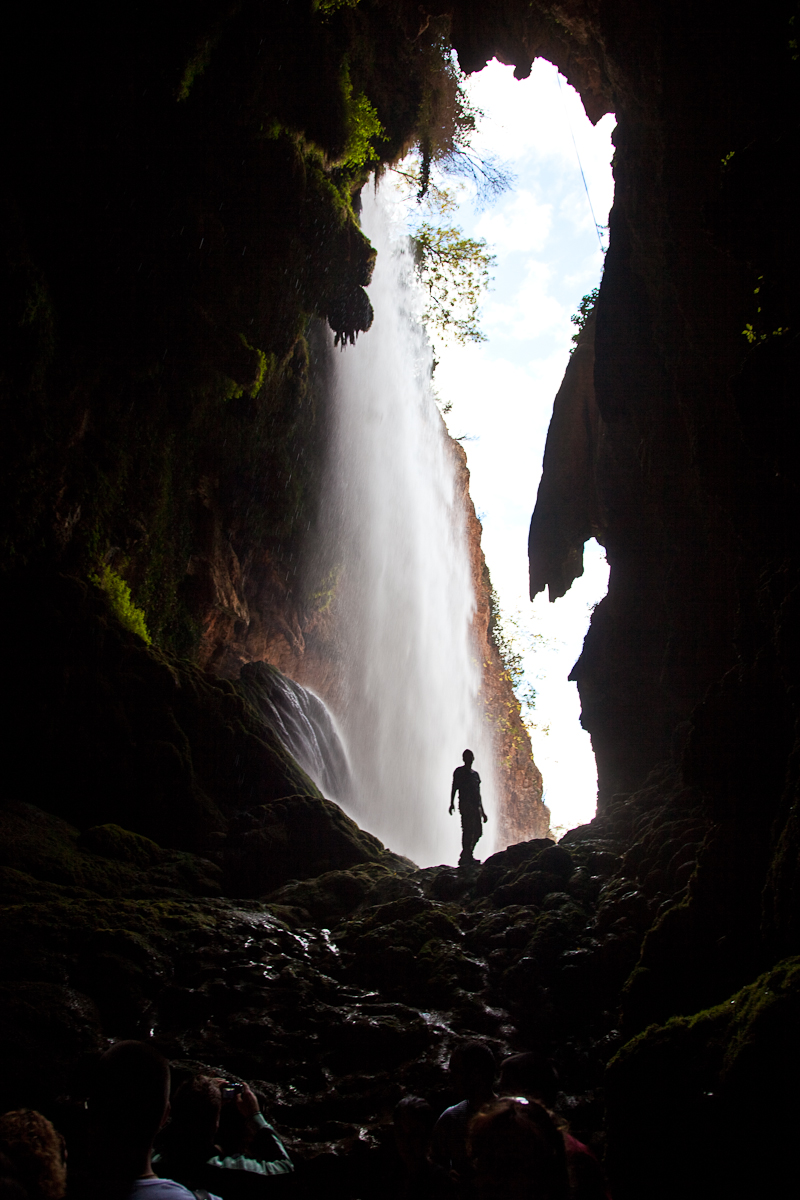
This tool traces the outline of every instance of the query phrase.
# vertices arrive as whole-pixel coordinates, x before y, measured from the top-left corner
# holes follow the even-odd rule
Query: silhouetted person
[[[543,1055],[535,1052],[525,1052],[511,1056],[502,1062],[499,1088],[500,1094],[514,1099],[525,1098],[535,1100],[550,1110],[555,1106],[559,1085],[557,1073],[551,1062]],[[603,1169],[592,1151],[570,1133],[565,1123],[561,1121],[561,1127],[569,1176],[571,1200],[610,1200]]]
[[[474,1194],[477,1200],[569,1200],[570,1188],[564,1143],[561,1131],[550,1113],[538,1102],[512,1098],[505,1098],[487,1106],[474,1116],[470,1124],[468,1144],[474,1182]]]
[[[403,1169],[403,1176],[398,1182],[395,1194],[398,1200],[436,1200],[450,1195],[448,1176],[443,1168],[432,1162],[430,1156],[431,1138],[436,1120],[433,1109],[427,1101],[417,1096],[407,1096],[400,1100],[394,1111],[394,1132],[395,1144]]]
[[[198,1074],[181,1085],[172,1098],[170,1123],[159,1139],[159,1150],[151,1159],[158,1173],[177,1180],[193,1190],[201,1189],[219,1191],[229,1200],[238,1195],[253,1195],[253,1181],[243,1175],[264,1176],[286,1175],[293,1172],[294,1167],[278,1134],[262,1115],[257,1097],[246,1083],[230,1087],[225,1080]],[[221,1122],[226,1116],[227,1137],[221,1136]]]
[[[449,812],[451,816],[454,811],[454,799],[457,792],[459,797],[459,809],[462,825],[462,851],[459,861],[459,865],[466,865],[475,861],[473,855],[474,847],[482,835],[482,826],[488,819],[483,807],[480,789],[480,775],[472,769],[474,754],[467,748],[463,753],[464,765],[455,769],[453,776]]]
[[[21,1193],[31,1200],[62,1200],[66,1190],[66,1150],[64,1138],[47,1119],[35,1110],[19,1109],[7,1113],[0,1117],[0,1152],[3,1156],[5,1169],[10,1171],[10,1178],[17,1180]],[[10,1195],[13,1189],[6,1188]]]
[[[499,1091],[502,1096],[516,1097],[520,1096],[539,1101],[549,1109],[554,1108],[558,1092],[558,1076],[551,1062],[542,1054],[535,1052],[523,1052],[508,1057],[501,1063],[500,1074]]]
[[[471,1119],[483,1106],[496,1099],[493,1088],[496,1066],[492,1051],[482,1042],[470,1041],[457,1046],[450,1058],[449,1069],[452,1079],[453,1089],[466,1098],[445,1110],[439,1118],[434,1128],[432,1144],[432,1156],[435,1162],[450,1172],[462,1195],[468,1193],[471,1172],[467,1150],[467,1134]]]
[[[193,1194],[181,1184],[169,1179],[159,1178],[153,1170],[151,1159],[155,1137],[169,1117],[170,1070],[168,1063],[152,1046],[142,1042],[122,1041],[113,1046],[100,1059],[88,1100],[88,1113],[91,1129],[91,1163],[87,1180],[79,1195],[106,1200],[193,1200]]]

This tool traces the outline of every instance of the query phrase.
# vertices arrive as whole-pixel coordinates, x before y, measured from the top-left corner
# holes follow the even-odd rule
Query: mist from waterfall
[[[354,801],[345,807],[368,830],[421,865],[457,861],[460,850],[460,819],[447,815],[452,774],[467,746],[474,751],[490,823],[475,853],[484,859],[492,850],[494,838],[491,741],[479,695],[480,671],[470,629],[475,605],[463,507],[459,497],[454,456],[431,389],[432,353],[419,317],[422,306],[409,240],[393,221],[390,200],[365,187],[362,227],[379,253],[369,294],[375,311],[374,326],[353,345],[333,352],[333,435],[328,466],[321,539],[338,570],[335,602],[340,643],[341,711],[336,712],[346,742],[354,779]]]

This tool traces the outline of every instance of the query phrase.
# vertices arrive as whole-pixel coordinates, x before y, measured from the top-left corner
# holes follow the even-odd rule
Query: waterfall
[[[419,318],[422,302],[408,239],[393,224],[388,201],[366,187],[361,226],[379,253],[369,294],[375,311],[374,326],[352,346],[332,352],[333,425],[320,541],[339,574],[335,597],[339,645],[340,699],[337,710],[352,765],[354,790],[348,811],[389,846],[423,865],[456,860],[460,851],[460,820],[447,814],[452,773],[467,746],[474,750],[490,824],[475,853],[486,858],[494,841],[491,741],[479,699],[480,669],[470,631],[475,604],[463,506],[459,496],[454,455],[431,388],[432,352]]]
[[[241,680],[269,726],[326,797],[345,805],[351,803],[353,792],[350,768],[346,752],[334,719],[323,701],[312,692],[266,663],[249,663],[242,668]]]

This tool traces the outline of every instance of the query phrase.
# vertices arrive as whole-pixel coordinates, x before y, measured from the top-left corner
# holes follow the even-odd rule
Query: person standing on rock
[[[474,862],[473,852],[476,844],[482,835],[482,825],[488,818],[483,808],[480,787],[480,775],[471,768],[475,757],[471,750],[465,749],[462,756],[465,764],[454,771],[451,792],[449,814],[454,813],[454,799],[457,791],[459,796],[459,809],[462,825],[462,852],[458,864],[464,866]]]

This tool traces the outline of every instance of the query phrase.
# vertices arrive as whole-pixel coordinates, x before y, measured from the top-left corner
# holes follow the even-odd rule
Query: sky
[[[496,257],[491,288],[483,303],[481,326],[488,340],[479,344],[436,344],[435,386],[443,405],[452,405],[445,418],[452,436],[463,440],[471,476],[471,494],[483,528],[483,549],[503,612],[517,616],[524,639],[532,648],[525,655],[526,679],[537,691],[531,734],[535,759],[544,777],[544,801],[550,806],[555,834],[590,820],[596,809],[596,769],[589,736],[580,728],[578,688],[566,678],[579,655],[592,610],[607,590],[608,569],[602,549],[593,541],[586,546],[584,576],[554,605],[541,593],[532,606],[528,598],[527,536],[540,478],[545,439],[555,396],[564,374],[575,329],[570,320],[582,297],[600,283],[603,256],[579,165],[579,155],[597,222],[605,227],[613,197],[611,135],[616,121],[610,113],[593,128],[585,114],[579,97],[551,64],[537,59],[528,80],[514,81],[512,69],[493,62],[466,84],[473,103],[484,113],[472,146],[480,154],[494,154],[516,177],[512,187],[486,207],[466,188],[454,220],[470,237],[485,238]]]

